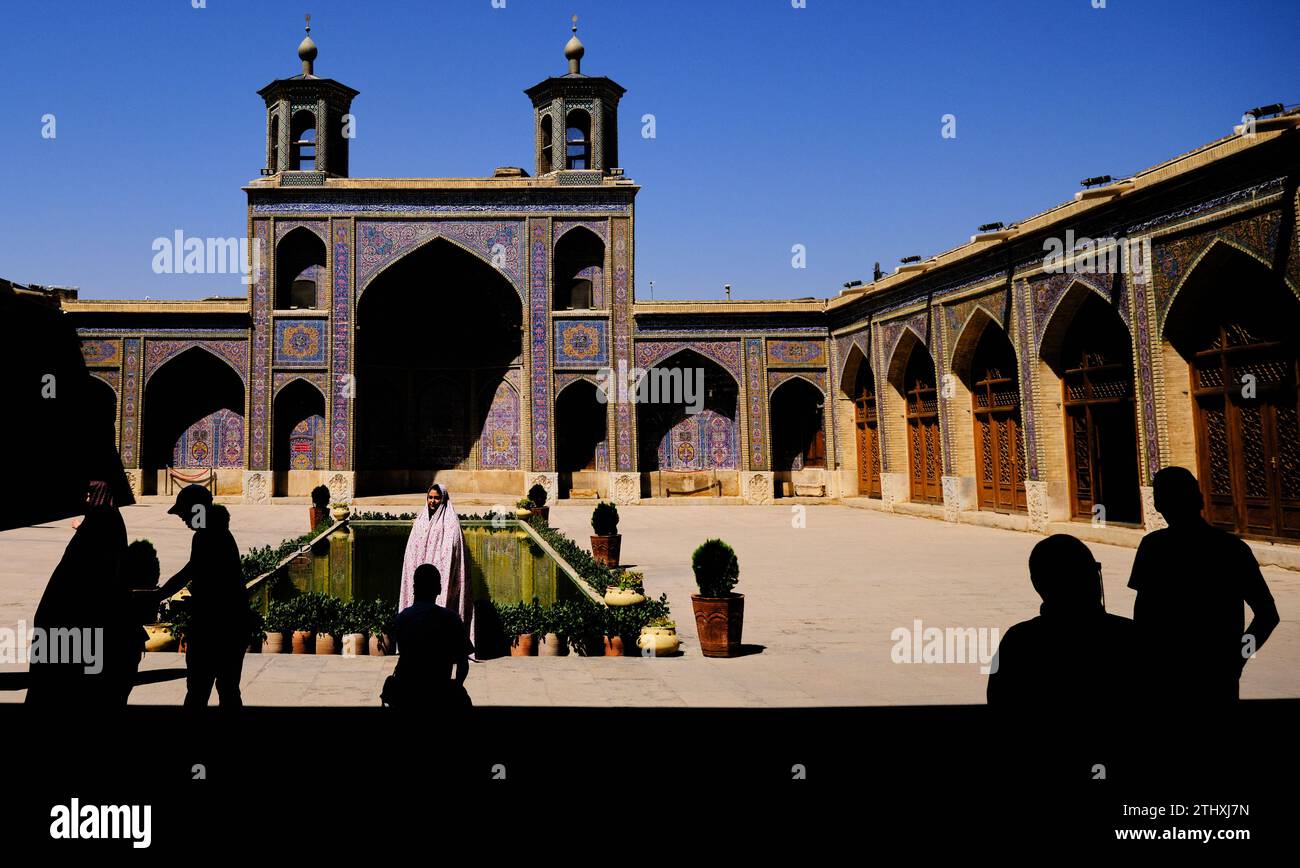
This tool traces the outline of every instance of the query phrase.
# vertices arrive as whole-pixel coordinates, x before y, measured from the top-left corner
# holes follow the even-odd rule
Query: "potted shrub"
[[[342,635],[342,655],[346,657],[366,656],[369,630],[366,609],[361,601],[349,601],[340,606],[340,631]]]
[[[532,603],[501,607],[500,611],[504,633],[511,644],[510,656],[537,656],[536,634],[542,625],[542,611],[535,596]]]
[[[266,638],[265,627],[265,618],[256,605],[250,603],[250,616],[249,623],[250,633],[248,653],[260,653]]]
[[[315,643],[313,614],[310,610],[312,599],[310,594],[302,594],[285,602],[286,629],[291,631],[291,654],[306,654],[313,653]]]
[[[647,624],[642,627],[636,644],[641,650],[643,656],[666,656],[676,654],[680,646],[680,642],[676,632],[676,626],[673,620],[665,616],[659,616],[649,620]]]
[[[592,556],[599,565],[609,568],[618,566],[621,551],[621,535],[617,532],[619,517],[616,505],[608,502],[599,502],[593,510],[591,521],[593,532],[591,539]]]
[[[342,607],[341,602],[335,598],[320,594],[312,594],[315,598],[313,609],[313,626],[315,634],[315,655],[331,655],[338,652],[342,623],[341,617]]]
[[[340,522],[346,520],[350,514],[350,507],[348,503],[344,502],[336,502],[331,505],[331,515],[336,522]]]
[[[602,620],[603,644],[603,652],[605,657],[618,657],[625,656],[626,650],[626,643],[624,642],[625,624],[627,617],[625,613],[629,611],[629,607],[605,608]]]
[[[281,602],[271,602],[266,613],[263,617],[263,625],[264,637],[262,641],[262,653],[277,654],[283,653],[287,644],[286,639],[287,633],[291,631],[291,626],[288,621],[285,603]]]
[[[548,498],[546,490],[541,484],[534,484],[528,491],[528,499],[532,505],[530,511],[531,515],[541,517],[543,521],[549,524],[549,507],[547,503]]]
[[[744,596],[731,591],[738,581],[739,569],[734,549],[720,539],[708,539],[695,550],[692,557],[692,567],[699,590],[699,594],[692,594],[692,601],[701,651],[707,657],[733,657],[739,652],[743,626]]]
[[[310,511],[311,530],[314,530],[329,519],[330,493],[328,487],[322,484],[315,487],[311,493],[312,504]]]
[[[540,611],[541,622],[536,629],[542,640],[538,650],[538,656],[563,656],[567,650],[568,638],[574,631],[572,614],[568,604],[560,602]]]
[[[527,496],[516,502],[516,517],[522,519],[527,519],[532,515],[533,503]]]
[[[644,594],[644,577],[642,572],[637,570],[627,570],[618,574],[613,584],[607,585],[604,597],[606,604],[612,607],[619,607],[635,605],[644,602],[646,598]]]
[[[395,609],[381,600],[371,600],[365,607],[365,613],[367,617],[367,631],[369,635],[369,652],[371,656],[385,656],[393,652],[392,623],[396,615]]]

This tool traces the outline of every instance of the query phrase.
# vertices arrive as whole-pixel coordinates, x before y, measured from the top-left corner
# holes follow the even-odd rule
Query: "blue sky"
[[[717,298],[729,282],[736,298],[826,297],[879,262],[889,271],[905,254],[927,255],[963,242],[981,222],[1017,220],[1069,198],[1087,175],[1123,176],[1226,134],[1255,104],[1300,102],[1300,69],[1295,60],[1300,4],[1294,0],[1104,0],[1000,0],[921,3],[860,0],[725,0],[505,0],[386,2],[208,0],[126,2],[7,3],[0,42],[6,80],[0,98],[1,276],[21,281],[80,286],[87,298],[189,298],[245,292],[236,276],[153,275],[151,243],[161,235],[242,236],[246,184],[264,163],[264,112],[257,88],[297,72],[303,12],[312,12],[318,72],[357,88],[353,177],[488,176],[497,165],[532,166],[531,108],[521,89],[563,71],[570,14],[579,13],[585,73],[609,75],[628,89],[620,114],[620,163],[643,188],[637,204],[637,296],[661,298]],[[956,115],[957,138],[940,137],[942,115]],[[57,139],[41,138],[43,114],[56,116]],[[794,244],[807,247],[807,268],[790,267]],[[656,115],[656,138],[639,135],[645,113]]]

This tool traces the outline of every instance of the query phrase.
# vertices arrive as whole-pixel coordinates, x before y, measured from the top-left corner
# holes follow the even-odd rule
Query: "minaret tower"
[[[625,89],[607,77],[585,75],[580,71],[585,48],[577,35],[578,16],[573,15],[572,35],[563,50],[569,67],[566,75],[548,78],[525,91],[533,103],[535,114],[536,174],[540,176],[562,172],[561,183],[597,183],[617,165],[617,106]]]
[[[323,182],[324,177],[348,177],[348,144],[352,136],[350,109],[351,101],[359,92],[332,79],[317,77],[314,72],[314,63],[319,52],[311,36],[310,15],[306,15],[306,35],[298,47],[302,73],[285,79],[277,79],[259,91],[267,106],[267,163],[262,172],[267,175],[285,173],[282,184],[311,184]]]

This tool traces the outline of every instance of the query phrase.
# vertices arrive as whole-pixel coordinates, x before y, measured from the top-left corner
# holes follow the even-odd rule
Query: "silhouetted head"
[[[1046,605],[1057,611],[1086,611],[1103,606],[1100,573],[1100,567],[1089,548],[1080,540],[1068,534],[1055,534],[1041,541],[1033,548],[1029,560],[1031,583]]]
[[[1196,477],[1186,468],[1179,466],[1164,467],[1154,474],[1152,481],[1155,509],[1162,514],[1170,526],[1176,525],[1199,519],[1204,505],[1202,493]]]
[[[441,590],[441,578],[437,567],[431,564],[422,564],[415,569],[413,576],[413,601],[418,602],[434,602]]]
[[[181,489],[178,493],[174,505],[168,510],[169,514],[177,515],[193,530],[198,530],[208,525],[206,512],[210,509],[213,503],[212,493],[202,485],[190,484]]]

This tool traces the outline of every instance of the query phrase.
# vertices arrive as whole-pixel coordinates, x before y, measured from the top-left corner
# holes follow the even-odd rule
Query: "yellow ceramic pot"
[[[680,644],[675,627],[652,627],[648,626],[642,628],[640,635],[637,640],[637,645],[645,656],[664,656],[677,653]]]
[[[170,626],[163,624],[152,624],[144,627],[148,637],[145,646],[145,651],[170,651],[176,648],[176,640],[170,630]]]
[[[643,593],[634,589],[620,589],[614,586],[608,586],[603,599],[610,606],[624,606],[633,605],[644,602],[646,598]]]

